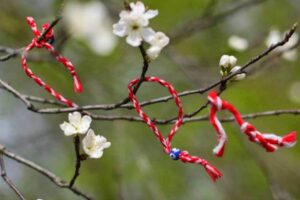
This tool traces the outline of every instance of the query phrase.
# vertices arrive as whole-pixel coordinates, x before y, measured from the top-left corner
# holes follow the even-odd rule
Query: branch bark
[[[74,186],[70,187],[69,183],[63,180],[62,179],[46,169],[29,160],[26,159],[6,149],[6,147],[1,144],[0,145],[0,153],[13,160],[30,168],[36,171],[47,178],[51,181],[56,185],[61,188],[65,188],[71,191],[75,194],[82,197],[87,200],[92,200],[94,199],[87,194],[83,192],[78,188]]]
[[[23,200],[27,200],[25,198],[19,190],[14,184],[8,177],[6,172],[5,165],[4,161],[3,156],[4,155],[0,154],[0,162],[1,176],[2,178],[6,183],[14,192],[19,198],[19,199]]]

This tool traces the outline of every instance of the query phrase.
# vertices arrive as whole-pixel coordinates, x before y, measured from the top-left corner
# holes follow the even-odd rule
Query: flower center
[[[139,29],[139,25],[135,24],[132,25],[132,30],[138,30]]]

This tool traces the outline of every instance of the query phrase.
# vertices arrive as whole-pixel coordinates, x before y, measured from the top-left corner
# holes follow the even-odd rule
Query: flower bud
[[[246,73],[239,73],[241,74],[237,74],[237,75],[233,77],[233,80],[239,81],[244,79],[246,77]],[[232,68],[230,72],[230,73],[234,73],[241,69],[241,67],[240,66],[236,66]]]
[[[223,55],[220,60],[219,65],[224,68],[229,69],[230,69],[236,65],[237,59],[236,57],[227,55]]]

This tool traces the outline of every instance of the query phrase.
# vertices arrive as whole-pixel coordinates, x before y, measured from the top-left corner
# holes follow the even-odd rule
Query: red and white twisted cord
[[[174,99],[177,107],[178,107],[178,114],[177,119],[170,132],[166,138],[163,137],[161,133],[157,127],[154,123],[141,108],[141,107],[134,93],[133,88],[140,80],[140,78],[135,79],[131,81],[128,85],[128,93],[129,97],[133,104],[136,110],[139,115],[145,122],[153,132],[163,146],[165,154],[166,152],[174,160],[180,160],[185,163],[190,163],[199,164],[203,166],[210,177],[215,181],[222,176],[221,172],[205,160],[199,157],[190,155],[187,151],[182,151],[176,148],[171,148],[171,142],[174,136],[182,124],[183,118],[183,109],[181,101],[176,91],[171,84],[157,77],[145,77],[142,81],[149,82],[154,82],[158,83],[164,87],[166,87],[171,95]]]
[[[247,135],[250,141],[255,142],[265,148],[267,152],[273,152],[279,148],[277,147],[291,147],[295,145],[297,141],[297,133],[294,131],[282,137],[274,134],[264,134],[258,131],[254,126],[249,123],[244,121],[241,116],[237,109],[227,101],[221,99],[215,91],[211,91],[208,96],[208,99],[211,105],[210,114],[209,118],[211,123],[216,131],[218,135],[218,143],[212,152],[219,157],[223,155],[225,146],[227,139],[226,133],[216,115],[218,110],[226,110],[230,112],[234,117],[236,121],[240,127],[241,131]]]
[[[53,29],[51,28],[43,38],[39,40],[39,39],[42,35],[42,33],[37,27],[37,25],[35,21],[32,17],[28,17],[26,18],[27,22],[31,28],[33,33],[35,36],[32,40],[32,42],[26,46],[23,53],[21,57],[21,63],[24,70],[28,77],[32,78],[37,84],[41,86],[53,96],[58,100],[64,103],[70,107],[77,107],[77,105],[70,100],[65,98],[59,93],[47,84],[40,78],[32,72],[32,70],[28,68],[26,58],[27,53],[34,48],[44,48],[48,50],[56,59],[56,60],[64,65],[69,71],[73,78],[74,84],[74,90],[79,93],[82,92],[82,85],[73,65],[69,60],[58,53],[55,49],[48,41],[53,39],[54,38],[53,33]],[[49,28],[49,24],[45,23],[42,27],[43,27],[43,31],[47,30]]]

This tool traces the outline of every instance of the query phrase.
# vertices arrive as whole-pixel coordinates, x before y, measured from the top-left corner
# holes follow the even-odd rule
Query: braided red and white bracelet
[[[37,25],[35,21],[32,17],[28,17],[26,18],[27,22],[31,28],[33,33],[35,36],[32,40],[32,42],[26,46],[23,53],[21,57],[21,63],[24,70],[27,75],[34,80],[37,84],[41,86],[53,96],[58,100],[64,103],[70,107],[76,107],[77,105],[71,101],[65,98],[51,87],[47,84],[40,78],[33,73],[31,69],[28,68],[26,58],[26,54],[31,50],[34,48],[44,48],[48,50],[56,59],[56,60],[64,65],[69,71],[73,78],[74,84],[74,90],[79,93],[82,92],[82,85],[73,65],[69,60],[58,53],[55,49],[55,48],[48,42],[53,40],[54,38],[53,33],[53,29],[51,28],[45,36],[39,40],[40,36],[41,38],[42,33],[37,27]],[[49,28],[49,24],[45,23],[42,27],[43,32]]]
[[[222,176],[221,172],[216,168],[210,164],[205,160],[201,158],[196,156],[192,156],[186,151],[182,151],[176,148],[171,148],[171,142],[173,137],[176,133],[182,124],[183,118],[183,109],[181,101],[177,93],[171,84],[157,77],[145,77],[143,80],[146,82],[154,82],[158,83],[164,87],[166,87],[171,95],[174,99],[177,107],[178,107],[178,115],[177,119],[170,132],[166,138],[164,138],[159,130],[152,120],[143,111],[135,95],[134,96],[133,88],[140,80],[139,78],[132,80],[128,85],[129,97],[133,104],[136,110],[139,115],[146,123],[153,132],[162,145],[165,153],[166,153],[174,160],[180,160],[185,163],[190,163],[199,164],[203,166],[210,177],[215,181]]]
[[[227,101],[221,99],[215,91],[211,91],[208,96],[208,99],[211,105],[210,114],[209,118],[211,123],[216,131],[218,135],[218,143],[212,152],[217,156],[223,156],[225,146],[227,139],[226,133],[216,115],[217,110],[227,110],[232,113],[236,121],[240,127],[241,131],[247,135],[250,141],[255,142],[265,148],[267,152],[273,152],[279,148],[277,147],[291,147],[295,145],[297,141],[297,133],[294,131],[282,137],[278,136],[274,134],[263,134],[257,130],[254,126],[243,120],[240,114],[236,108]]]

